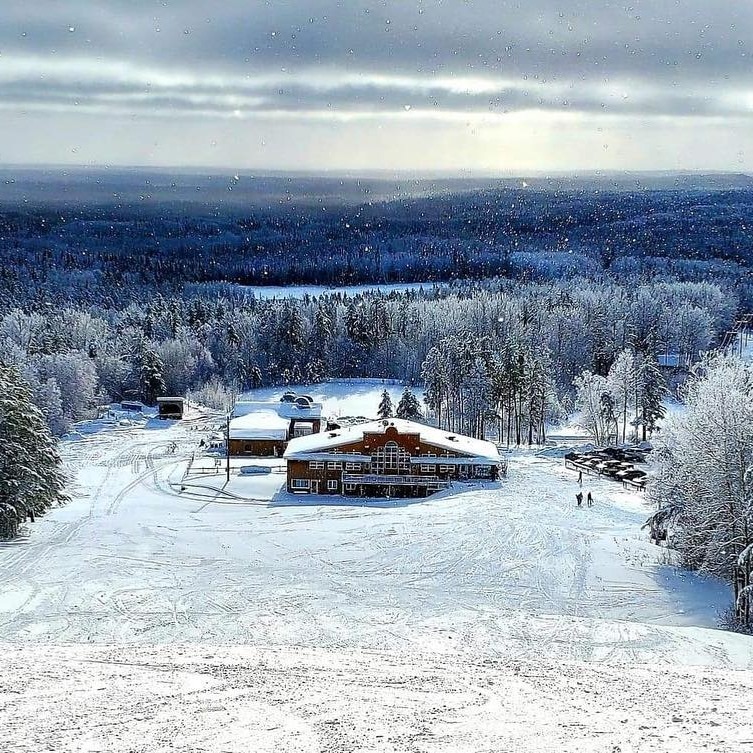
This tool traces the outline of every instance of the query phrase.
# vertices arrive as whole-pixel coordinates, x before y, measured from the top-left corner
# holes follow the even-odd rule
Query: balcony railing
[[[344,474],[342,478],[343,483],[389,486],[430,486],[438,488],[443,488],[449,486],[450,482],[442,480],[435,476],[397,475],[382,475],[376,474],[354,475]]]

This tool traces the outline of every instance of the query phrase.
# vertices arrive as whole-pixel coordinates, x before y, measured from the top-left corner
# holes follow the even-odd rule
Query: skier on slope
[[[587,495],[587,503],[588,507],[591,507],[593,504],[593,500],[592,493],[589,491]]]
[[[583,496],[582,492],[578,492],[576,495],[577,506],[580,507],[582,506]]]
[[[582,484],[582,471],[579,471],[578,478],[578,482],[581,486]]]

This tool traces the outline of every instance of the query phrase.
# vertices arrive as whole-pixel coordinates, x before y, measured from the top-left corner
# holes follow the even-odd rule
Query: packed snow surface
[[[753,729],[748,712],[753,685],[752,673],[693,667],[631,667],[507,659],[469,659],[453,656],[297,648],[189,646],[67,647],[6,648],[1,659],[0,704],[5,750],[26,753],[43,751],[171,753],[344,753],[415,753],[434,750],[446,753],[691,753],[695,751],[745,751],[753,739]]]
[[[716,629],[719,615],[730,603],[727,585],[688,574],[665,563],[667,550],[652,546],[640,529],[649,512],[643,497],[607,480],[586,478],[582,490],[594,494],[594,508],[576,508],[577,478],[560,460],[522,452],[511,455],[507,480],[457,487],[425,500],[352,500],[286,494],[282,460],[253,461],[270,469],[268,475],[241,475],[238,461],[226,487],[224,463],[193,453],[220,419],[198,414],[182,422],[90,423],[77,439],[62,443],[73,501],[32,524],[20,540],[0,546],[0,722],[15,750],[325,750],[618,750],[734,750],[753,734],[730,716],[749,702],[753,639]],[[378,384],[307,386],[306,393],[354,414],[373,415],[383,386]]]

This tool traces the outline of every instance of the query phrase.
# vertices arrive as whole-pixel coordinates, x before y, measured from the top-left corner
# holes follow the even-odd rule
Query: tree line
[[[657,387],[651,385],[658,355],[671,352],[691,361],[718,342],[737,314],[738,302],[733,292],[717,284],[662,281],[634,287],[611,281],[579,278],[545,283],[479,282],[465,289],[326,296],[264,301],[242,294],[157,295],[146,303],[131,302],[123,308],[71,305],[53,311],[49,306],[15,308],[0,317],[0,360],[20,370],[55,434],[64,433],[73,422],[90,416],[101,403],[135,398],[151,405],[160,394],[188,394],[205,400],[225,388],[237,392],[261,386],[310,383],[329,378],[374,377],[399,379],[426,388],[427,409],[438,424],[476,436],[494,433],[499,441],[514,444],[543,442],[546,426],[571,410],[585,380],[614,403],[613,416],[608,413],[593,431],[626,437],[626,423],[640,413],[643,424],[651,430]]]

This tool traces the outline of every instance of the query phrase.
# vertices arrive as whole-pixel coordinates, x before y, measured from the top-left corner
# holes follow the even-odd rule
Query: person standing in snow
[[[578,478],[578,482],[581,486],[582,484],[582,471],[579,471]]]
[[[587,495],[587,504],[590,508],[593,504],[593,500],[592,493],[589,491]]]
[[[582,506],[583,496],[582,492],[578,492],[576,495],[577,506],[580,507]]]

